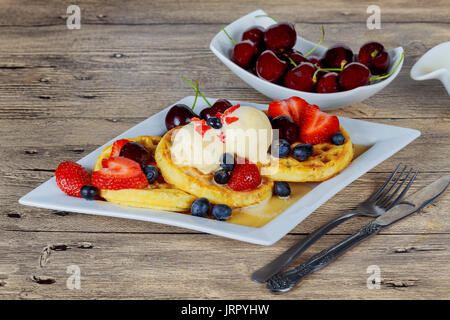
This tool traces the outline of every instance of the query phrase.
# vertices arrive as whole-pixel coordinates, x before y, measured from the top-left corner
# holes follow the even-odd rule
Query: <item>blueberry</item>
[[[289,142],[283,139],[279,139],[272,142],[271,147],[271,152],[272,156],[279,158],[284,158],[288,156],[290,151],[290,146]]]
[[[342,145],[344,143],[345,139],[342,133],[338,132],[336,133],[332,136],[331,140],[334,145]]]
[[[214,206],[212,210],[212,214],[216,219],[221,220],[226,220],[230,217],[232,212],[231,208],[227,205],[223,204],[218,204]]]
[[[206,121],[209,126],[216,129],[220,129],[222,126],[220,119],[217,117],[214,116],[209,118],[208,117],[207,121]]]
[[[295,146],[292,151],[292,155],[296,160],[300,161],[304,161],[306,160],[312,155],[313,151],[313,146],[310,144],[299,144]]]
[[[273,190],[274,194],[280,197],[287,197],[290,195],[291,191],[289,184],[286,182],[275,182],[274,184],[274,188]]]
[[[210,209],[210,203],[208,199],[204,198],[199,198],[192,203],[191,207],[191,211],[192,215],[201,217],[205,217],[208,213]]]
[[[234,168],[235,162],[234,155],[233,155],[229,153],[224,153],[220,162],[220,166],[225,170],[228,171],[232,171]]]
[[[80,189],[80,193],[83,198],[87,200],[93,200],[98,196],[99,192],[98,188],[94,186],[90,185],[85,185]]]
[[[267,118],[268,118],[271,123],[273,119],[273,117],[267,114]]]
[[[216,183],[221,184],[227,184],[230,178],[230,171],[228,171],[224,169],[218,169],[214,174],[214,179]]]
[[[159,175],[159,171],[158,170],[155,166],[152,165],[148,165],[143,168],[144,173],[146,176],[148,180],[149,184],[153,184],[157,179]]]

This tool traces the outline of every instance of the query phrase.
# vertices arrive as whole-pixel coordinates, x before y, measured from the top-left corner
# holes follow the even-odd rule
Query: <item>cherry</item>
[[[272,128],[274,129],[278,129],[279,131],[279,138],[287,140],[290,144],[294,143],[294,142],[298,141],[299,135],[299,128],[295,122],[288,116],[284,115],[280,115],[271,120]]]
[[[337,73],[333,72],[326,72],[318,81],[317,83],[316,90],[317,93],[329,93],[338,92],[339,90],[339,85],[338,87],[339,80],[339,76]]]
[[[353,62],[346,65],[342,70],[339,77],[339,84],[342,90],[350,90],[362,86],[368,85],[370,81],[370,70],[366,66],[361,63],[357,62]]]
[[[261,50],[264,46],[264,35],[265,29],[261,27],[257,26],[255,26],[248,29],[243,33],[241,41],[249,40],[256,44],[257,47]]]
[[[126,144],[121,148],[119,156],[128,158],[129,159],[133,160],[140,164],[141,166],[145,166],[146,165],[152,161],[152,156],[149,150],[143,145],[137,142],[129,142]]]
[[[275,53],[269,50],[266,50],[259,56],[256,62],[256,72],[259,77],[271,82],[276,82],[280,80],[283,76],[288,66],[286,62],[277,57]]]
[[[299,51],[295,49],[291,49],[284,52],[276,55],[280,58],[288,63],[288,68],[291,69],[297,66],[301,63],[304,62],[308,62],[308,59],[304,57],[302,53]]]
[[[277,23],[269,27],[264,33],[264,41],[267,49],[280,53],[292,48],[295,44],[297,39],[297,35],[293,24],[282,22],[281,23]]]
[[[184,104],[177,104],[170,109],[166,115],[165,119],[165,123],[167,130],[169,130],[175,127],[185,125],[189,123],[190,123],[190,119],[193,117],[197,117],[197,115],[193,112],[191,108]]]
[[[316,68],[312,63],[308,62],[304,62],[300,64],[300,65],[289,71],[287,73],[284,79],[284,83],[286,87],[297,90],[309,92],[313,91],[316,83],[313,78]]]
[[[322,60],[322,59],[316,56],[310,56],[306,59],[310,62],[320,68],[323,67]]]
[[[216,116],[217,112],[224,113],[228,108],[232,107],[232,103],[225,99],[218,99],[211,107],[203,109],[200,113],[200,118],[206,120],[210,118]]]
[[[377,75],[386,73],[388,69],[390,61],[389,56],[385,49],[383,45],[377,42],[370,42],[365,44],[360,48],[358,57],[360,62],[369,68],[373,74]]]
[[[341,44],[336,44],[328,49],[322,61],[324,67],[331,68],[340,68],[344,65],[353,61],[353,53],[349,47],[345,45]]]
[[[249,40],[245,40],[240,42],[235,45],[232,54],[232,60],[237,64],[243,68],[248,68],[252,66],[259,51],[256,44]]]

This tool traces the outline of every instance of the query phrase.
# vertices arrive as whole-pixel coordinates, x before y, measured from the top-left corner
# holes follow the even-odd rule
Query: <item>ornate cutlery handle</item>
[[[273,277],[267,283],[267,288],[274,292],[286,292],[293,288],[303,277],[327,265],[354,246],[370,236],[379,232],[384,227],[373,221],[368,224],[357,232],[329,248],[322,251],[300,266]]]
[[[252,280],[263,283],[265,282],[275,275],[288,265],[297,257],[329,231],[336,227],[345,221],[351,218],[359,213],[359,211],[354,210],[340,216],[324,225],[303,239],[299,241],[268,264],[257,270],[252,275]]]

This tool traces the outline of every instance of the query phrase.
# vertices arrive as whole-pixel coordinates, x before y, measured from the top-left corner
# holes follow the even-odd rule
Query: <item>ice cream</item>
[[[246,106],[242,106],[225,115],[222,120],[223,125],[222,129],[226,140],[226,151],[235,154],[239,157],[249,159],[253,164],[258,162],[267,163],[268,156],[267,152],[272,140],[272,126],[267,116],[261,111],[253,107]],[[232,119],[232,121],[227,121],[227,119]],[[231,108],[226,111],[234,109]]]
[[[224,114],[219,115],[222,125],[221,129],[215,129],[207,125],[205,121],[197,118],[192,118],[192,121],[178,130],[174,135],[171,148],[172,161],[179,166],[185,166],[194,167],[204,174],[208,174],[215,171],[220,167],[220,163],[223,153],[228,152],[234,154],[240,159],[247,159],[254,163],[262,162],[265,163],[270,160],[267,152],[272,140],[272,129],[270,121],[262,111],[252,107],[238,105],[228,109]]]
[[[206,125],[204,121],[193,121],[179,129],[174,135],[170,151],[171,151],[172,160],[176,165],[194,167],[204,174],[208,174],[216,170],[220,165],[220,159],[223,154],[225,149],[225,145],[221,139],[221,130],[212,128]]]

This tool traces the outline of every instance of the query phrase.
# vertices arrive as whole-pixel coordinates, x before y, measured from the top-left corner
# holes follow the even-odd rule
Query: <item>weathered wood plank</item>
[[[0,281],[0,298],[46,299],[51,298],[140,299],[161,299],[165,298],[184,299],[346,299],[424,299],[431,298],[450,299],[450,278],[448,270],[450,235],[378,235],[357,246],[329,266],[307,277],[293,291],[283,295],[271,295],[265,287],[250,280],[250,273],[302,237],[290,235],[272,247],[262,247],[254,245],[241,245],[235,241],[207,235],[90,234],[42,233],[24,232],[5,232],[0,237]],[[372,265],[380,266],[382,282],[380,290],[368,290],[366,283],[368,278],[367,267]],[[69,265],[78,265],[81,273],[81,290],[67,290],[66,283],[69,276],[66,272]],[[297,262],[303,261],[315,253],[343,238],[342,236],[326,236]],[[36,282],[53,282],[50,284],[40,284]]]
[[[194,7],[191,1],[184,0],[178,1],[173,0],[165,1],[122,1],[116,0],[101,4],[96,1],[76,1],[81,8],[82,24],[119,24],[128,26],[138,24],[173,24],[182,25],[192,23],[200,24],[205,23],[228,23],[241,16],[259,8],[282,20],[316,24],[325,19],[336,23],[351,22],[365,22],[368,16],[366,12],[367,6],[374,4],[369,0],[359,1],[355,4],[342,0],[328,2],[324,5],[318,5],[317,1],[308,0],[298,1],[288,0],[278,1],[276,7],[271,0],[258,1],[250,0],[233,2],[231,12],[229,2],[217,0],[197,1]],[[3,3],[1,25],[5,26],[10,25],[27,26],[64,25],[66,17],[66,7],[73,3],[69,1],[33,1],[32,3],[23,0]],[[376,3],[381,7],[382,21],[399,23],[412,21],[425,23],[438,21],[448,23],[450,9],[446,0],[435,0],[424,3],[418,0],[412,1],[398,0],[394,2],[384,2]]]

